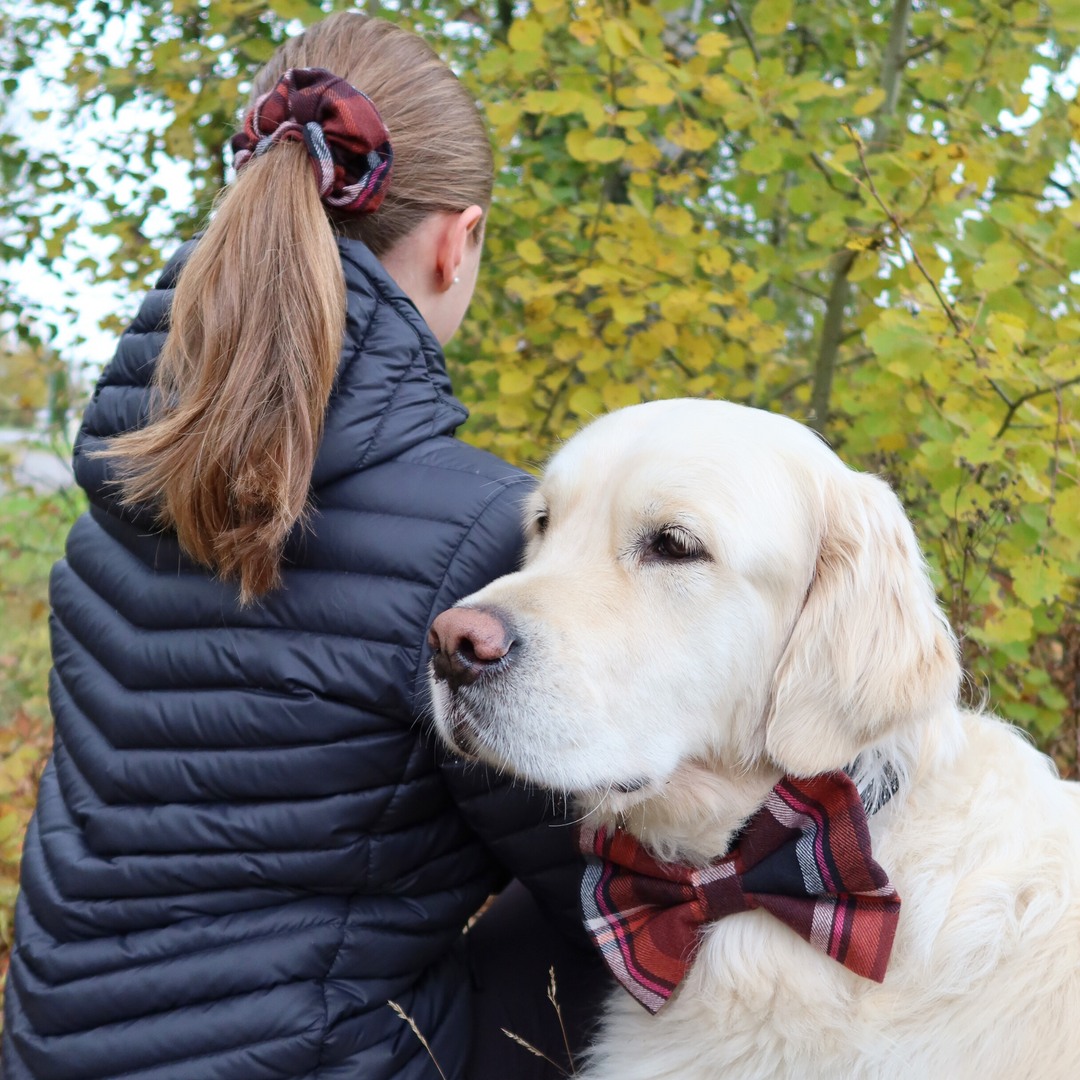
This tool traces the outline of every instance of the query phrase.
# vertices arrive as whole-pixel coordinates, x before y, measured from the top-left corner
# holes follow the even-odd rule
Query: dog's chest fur
[[[1044,760],[1019,735],[996,721],[970,716],[963,718],[965,744],[949,767],[913,777],[913,788],[870,822],[876,857],[890,875],[904,903],[897,937],[884,985],[858,978],[761,910],[734,916],[710,926],[691,970],[671,1002],[653,1019],[621,989],[613,994],[585,1076],[589,1080],[913,1080],[934,1076],[955,1080],[1071,1080],[1080,1074],[1074,1033],[1080,1028],[1080,787],[1055,779]]]

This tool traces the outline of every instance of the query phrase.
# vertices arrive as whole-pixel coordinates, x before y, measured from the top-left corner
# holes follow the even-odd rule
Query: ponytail
[[[223,578],[239,578],[241,602],[246,604],[279,584],[282,546],[305,510],[309,484],[344,335],[345,289],[340,257],[304,143],[285,142],[248,164],[225,193],[208,228],[180,272],[172,305],[170,330],[155,372],[155,415],[148,426],[117,437],[103,454],[118,459],[125,503],[156,503],[162,525],[175,529],[182,549],[198,562],[216,568]]]

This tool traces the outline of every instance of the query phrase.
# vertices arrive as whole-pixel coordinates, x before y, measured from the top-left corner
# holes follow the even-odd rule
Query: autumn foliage
[[[1075,776],[1080,728],[1080,473],[1076,446],[1080,433],[1080,180],[1073,170],[1080,113],[1066,70],[1080,42],[1080,2],[761,0],[756,4],[705,0],[534,0],[530,3],[447,2],[384,5],[379,12],[429,35],[477,96],[490,121],[499,169],[477,299],[449,355],[456,388],[473,413],[462,437],[531,467],[593,415],[643,400],[682,395],[724,397],[805,419],[853,465],[884,474],[904,499],[924,546],[943,602],[963,639],[968,695],[1023,725]],[[51,40],[68,42],[74,115],[138,103],[162,108],[169,122],[152,129],[111,130],[100,151],[119,188],[35,145],[5,136],[5,213],[26,228],[2,234],[7,258],[27,252],[142,288],[175,242],[198,228],[228,172],[224,148],[244,106],[251,73],[285,35],[344,5],[296,0],[144,0],[119,46],[108,31],[119,3],[10,8],[3,39],[18,63],[32,64]],[[164,214],[156,181],[163,157],[187,163],[198,203],[154,237],[150,225]],[[109,211],[86,225],[115,243],[108,255],[80,247],[78,222],[92,205]],[[24,317],[13,282],[3,304]]]

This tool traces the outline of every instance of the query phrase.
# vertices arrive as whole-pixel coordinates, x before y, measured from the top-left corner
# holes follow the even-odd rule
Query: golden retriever
[[[902,898],[898,929],[883,984],[856,976],[762,909],[736,914],[707,925],[693,965],[667,1005],[653,1018],[623,989],[613,992],[583,1075],[591,1080],[1064,1080],[1080,1075],[1080,786],[1059,780],[1052,764],[1009,724],[958,707],[957,643],[938,605],[910,523],[886,483],[848,468],[811,432],[788,418],[723,402],[677,400],[631,407],[597,420],[556,453],[529,504],[525,566],[465,599],[433,625],[432,694],[439,733],[460,750],[547,788],[572,793],[589,821],[623,826],[663,860],[703,866],[721,855],[782,775],[809,777],[846,767],[871,807],[896,791],[868,820],[873,853]]]

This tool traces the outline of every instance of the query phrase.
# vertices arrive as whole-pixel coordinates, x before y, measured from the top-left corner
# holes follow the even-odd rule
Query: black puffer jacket
[[[392,998],[417,1020],[448,1078],[460,1077],[468,1048],[471,1009],[462,926],[488,894],[516,873],[570,923],[575,917],[578,872],[568,830],[544,824],[545,796],[530,796],[483,771],[443,761],[422,731],[427,627],[438,612],[514,566],[519,554],[519,504],[529,479],[504,463],[449,436],[467,413],[452,396],[441,350],[417,311],[362,243],[340,241],[349,299],[345,346],[313,478],[314,521],[290,546],[283,588],[249,610],[237,607],[236,592],[185,560],[172,537],[153,533],[147,517],[118,510],[103,461],[86,457],[103,437],[134,427],[148,404],[147,385],[163,338],[177,258],[147,298],[98,385],[76,446],[75,471],[93,506],[76,524],[51,582],[56,744],[26,841],[5,1012],[2,1070],[4,1080],[256,1080],[282,1078],[429,1080],[437,1074],[415,1037],[386,1004]]]

